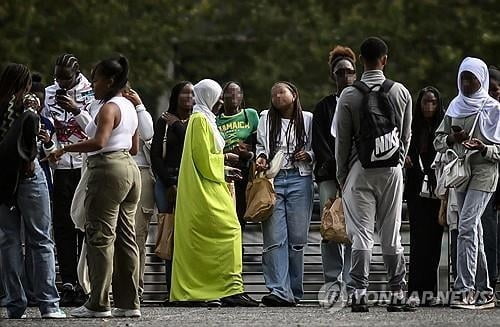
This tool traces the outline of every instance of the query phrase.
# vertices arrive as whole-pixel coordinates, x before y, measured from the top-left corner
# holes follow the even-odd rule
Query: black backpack
[[[395,107],[388,97],[388,92],[395,83],[387,78],[381,85],[376,85],[370,88],[363,82],[359,81],[355,81],[353,86],[363,93],[363,101],[362,108],[360,112],[360,128],[359,137],[356,144],[359,159],[364,169],[365,168],[396,167],[400,162],[400,131],[397,122],[401,119],[397,116],[399,112]],[[376,91],[373,89],[379,86],[381,87]]]

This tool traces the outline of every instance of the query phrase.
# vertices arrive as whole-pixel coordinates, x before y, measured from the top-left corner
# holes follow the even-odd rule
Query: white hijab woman
[[[459,69],[459,73],[457,78],[458,94],[451,102],[445,115],[455,118],[462,118],[474,115],[479,114],[478,125],[483,136],[489,141],[495,144],[500,144],[500,103],[493,98],[488,94],[489,84],[489,74],[487,66],[481,59],[469,57],[466,57],[462,62]],[[474,150],[478,150],[484,154],[487,150],[487,146],[479,139],[473,138],[469,141],[464,141],[468,138],[466,133],[463,130],[457,133],[454,133],[454,137],[465,142],[463,144],[467,149]]]

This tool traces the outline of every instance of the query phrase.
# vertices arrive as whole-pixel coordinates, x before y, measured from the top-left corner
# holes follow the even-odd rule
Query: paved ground
[[[147,307],[142,309],[143,317],[139,319],[91,319],[41,320],[37,311],[30,308],[27,320],[14,320],[0,319],[0,326],[10,327],[27,326],[47,327],[58,326],[101,326],[112,327],[116,326],[135,327],[146,326],[150,327],[161,326],[187,326],[191,325],[216,326],[344,326],[467,326],[498,326],[500,322],[500,309],[480,311],[454,310],[447,308],[423,308],[414,313],[389,313],[382,307],[372,307],[369,314],[355,314],[346,309],[335,312],[329,312],[324,309],[313,306],[300,306],[295,308],[222,308],[218,309],[198,308],[175,308]],[[3,318],[6,313],[2,312]]]

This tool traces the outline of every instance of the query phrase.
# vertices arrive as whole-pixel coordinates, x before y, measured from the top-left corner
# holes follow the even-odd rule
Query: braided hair
[[[126,87],[128,81],[129,65],[127,58],[121,55],[116,58],[112,58],[103,60],[98,63],[95,67],[92,73],[92,79],[93,81],[96,74],[109,79],[113,79],[113,83],[107,93],[102,100],[102,102],[107,102],[112,98],[120,91]]]
[[[77,58],[72,54],[68,53],[64,53],[59,56],[56,60],[55,65],[58,66],[69,68],[72,72],[79,73],[80,71],[79,63]]]
[[[18,94],[22,91],[27,91],[30,86],[31,80],[31,74],[29,70],[25,65],[13,63],[9,63],[4,69],[0,77],[0,141],[1,141],[17,117],[21,114],[21,110],[18,109],[22,107],[23,95],[19,96]]]
[[[274,84],[273,87],[282,84],[288,88],[295,97],[295,100],[293,106],[292,118],[286,132],[285,132],[287,147],[287,152],[290,153],[290,149],[289,149],[291,137],[291,131],[294,127],[295,137],[295,147],[294,151],[298,151],[302,150],[306,142],[306,138],[303,118],[302,109],[299,98],[299,93],[297,87],[292,83],[285,81],[281,81]],[[278,109],[273,104],[271,100],[270,108],[268,113],[269,135],[270,156],[269,160],[272,160],[277,151],[277,145],[279,142],[281,135],[281,115]]]

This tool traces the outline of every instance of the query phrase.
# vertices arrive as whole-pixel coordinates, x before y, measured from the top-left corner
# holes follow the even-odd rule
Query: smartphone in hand
[[[60,102],[62,99],[68,95],[67,92],[67,90],[63,88],[59,88],[61,89],[57,89],[55,93],[55,100],[56,102]]]

